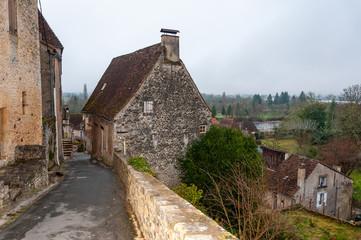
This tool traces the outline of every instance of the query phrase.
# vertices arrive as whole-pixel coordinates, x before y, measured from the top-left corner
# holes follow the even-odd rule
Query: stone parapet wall
[[[113,158],[116,171],[126,188],[127,192],[127,198],[131,205],[139,223],[140,229],[147,240],[199,240],[233,239],[237,239],[211,219],[193,206],[150,175],[136,171],[126,163],[129,157],[115,153]]]

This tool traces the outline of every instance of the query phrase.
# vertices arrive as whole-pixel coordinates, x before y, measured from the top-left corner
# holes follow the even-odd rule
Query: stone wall
[[[86,149],[91,149],[92,156],[96,157],[97,159],[102,161],[109,166],[113,166],[113,142],[114,130],[113,123],[105,120],[94,115],[92,115],[91,129],[86,131],[91,135],[91,147]],[[88,143],[88,141],[85,142]]]
[[[37,0],[16,1],[16,12],[17,28],[16,32],[10,31],[9,22],[9,9],[8,4],[10,1],[1,0],[0,3],[0,119],[2,126],[0,132],[0,167],[10,163],[14,162],[14,150],[17,145],[42,145],[42,139],[41,119],[42,115],[40,67],[39,38],[38,13]]]
[[[123,152],[125,142],[126,154],[130,156],[142,156],[146,158],[152,168],[157,174],[160,180],[168,186],[173,187],[179,183],[179,172],[176,167],[178,163],[178,159],[184,156],[187,147],[194,141],[200,137],[200,126],[204,124],[208,130],[211,124],[212,114],[202,97],[183,63],[168,63],[162,54],[147,78],[134,97],[115,118],[114,128],[115,139],[114,150]],[[153,101],[153,113],[144,113],[144,101]]]
[[[47,162],[45,158],[45,146],[34,145],[32,146],[17,146],[15,152],[16,162],[1,169],[0,170],[0,210],[17,201],[18,199],[23,197],[32,191],[48,184],[48,179]]]
[[[53,51],[57,51],[60,55],[61,49],[52,48],[50,45],[46,46],[44,42],[41,41],[40,48],[41,79],[42,99],[43,138],[43,144],[47,147],[47,152],[51,151],[54,155],[55,162],[64,160],[63,151],[63,144],[62,142],[63,134],[62,127],[63,129],[62,118],[62,98],[61,75],[61,70],[62,62],[56,57],[54,57],[47,52],[48,50]],[[46,124],[50,121],[54,122],[54,124]],[[50,61],[52,65],[50,69]],[[56,94],[53,93],[55,89]],[[56,121],[57,126],[54,125]]]
[[[125,186],[127,191],[127,198],[131,205],[137,218],[141,230],[146,240],[157,240],[161,239],[174,240],[205,240],[228,239],[237,239],[204,214],[154,178],[147,174],[136,171],[127,164],[128,157],[124,155],[115,154],[113,160],[115,169]]]
[[[327,214],[332,216],[337,217],[339,211],[340,215],[339,217],[346,220],[351,220],[352,204],[352,186],[353,180],[349,178],[343,174],[321,163],[318,163],[315,169],[307,179],[304,185],[304,188],[299,190],[296,194],[295,198],[297,202],[309,207],[313,210]],[[327,194],[325,206],[323,210],[323,206],[317,205],[317,196],[319,193],[323,193]],[[324,176],[327,178],[325,186],[319,186],[319,177]]]

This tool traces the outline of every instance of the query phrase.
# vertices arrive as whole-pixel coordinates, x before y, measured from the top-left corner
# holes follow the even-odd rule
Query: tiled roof
[[[51,28],[39,10],[38,12],[39,30],[40,34],[41,32],[41,37],[43,41],[48,43],[57,48],[63,49],[64,48],[63,46]]]
[[[298,170],[300,168],[306,168],[306,174],[305,179],[307,179],[313,171],[319,162],[316,160],[308,158],[295,155],[293,155],[282,162],[279,168],[274,171],[268,171],[267,175],[268,183],[268,188],[273,191],[285,194],[292,196],[298,191],[299,187],[297,186]]]
[[[219,123],[216,118],[212,117],[212,125],[216,125],[219,124]]]
[[[69,119],[70,125],[76,130],[80,130],[81,128],[81,123],[83,123],[83,114],[70,114]]]
[[[237,125],[235,120],[234,119],[226,118],[222,118],[219,124],[218,125],[218,126],[225,127],[229,127],[238,128],[238,125]]]
[[[100,117],[110,120],[125,106],[138,90],[158,59],[161,54],[161,44],[157,44],[129,54],[114,58],[108,67],[83,109],[82,112],[94,114]]]
[[[251,132],[257,132],[258,130],[254,123],[253,122],[248,120],[245,120],[241,122],[241,127],[242,125],[241,129],[243,130],[247,130]]]

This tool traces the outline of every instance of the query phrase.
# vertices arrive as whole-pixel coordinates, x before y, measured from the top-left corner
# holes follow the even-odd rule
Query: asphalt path
[[[66,165],[66,175],[64,181],[58,186],[33,205],[26,213],[19,217],[16,221],[5,228],[0,229],[0,239],[5,240],[19,239],[34,240],[48,240],[52,239],[57,240],[89,240],[87,239],[111,240],[115,239],[122,240],[134,239],[135,234],[133,228],[129,215],[126,211],[124,199],[125,193],[118,181],[117,177],[111,168],[105,168],[93,163],[90,160],[90,155],[83,153],[76,153],[72,159],[67,160]]]

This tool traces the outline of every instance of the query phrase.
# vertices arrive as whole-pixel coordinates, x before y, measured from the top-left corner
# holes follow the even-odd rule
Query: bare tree
[[[341,106],[339,110],[338,117],[337,125],[341,131],[343,136],[349,136],[353,137],[356,142],[361,143],[361,85],[354,85],[350,87],[343,90],[344,91],[341,95],[340,100],[347,101],[347,103]]]
[[[281,213],[268,208],[264,203],[267,186],[263,173],[260,174],[250,166],[241,162],[237,167],[229,166],[231,170],[228,175],[218,176],[213,175],[206,171],[207,175],[211,178],[216,191],[205,191],[205,197],[209,201],[213,202],[213,206],[211,206],[212,217],[217,218],[221,224],[241,239],[250,239],[254,240],[261,239],[279,239],[286,236],[286,239],[296,239],[293,228],[288,222],[286,218]],[[259,164],[262,164],[261,159]]]
[[[321,160],[331,166],[336,165],[341,166],[341,170],[345,175],[349,176],[354,169],[359,169],[361,166],[361,150],[357,143],[350,137],[346,137],[338,136],[333,138],[330,142],[323,147],[321,153]]]
[[[357,104],[361,102],[361,86],[360,84],[358,85],[354,85],[350,87],[343,89],[343,92],[340,97],[340,100],[347,101],[347,102]]]

